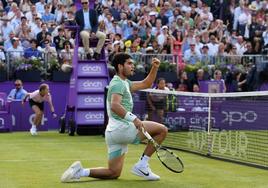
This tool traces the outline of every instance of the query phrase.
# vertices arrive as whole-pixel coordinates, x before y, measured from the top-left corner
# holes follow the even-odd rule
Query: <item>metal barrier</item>
[[[162,63],[160,67],[159,71],[164,72],[175,72],[177,75],[180,70],[184,70],[187,72],[191,71],[193,72],[200,68],[202,68],[208,71],[213,67],[213,69],[219,69],[223,70],[223,74],[227,70],[233,70],[237,69],[242,71],[247,72],[252,65],[256,66],[258,72],[262,71],[262,70],[268,66],[268,55],[245,55],[241,56],[237,55],[208,56],[208,55],[201,54],[201,56],[191,60],[187,59],[181,55],[173,54],[152,54],[134,53],[130,53],[135,62],[136,72],[139,73],[141,72],[145,74],[149,71],[150,67],[151,60],[154,56],[160,59]],[[4,53],[5,59],[0,59],[0,81],[6,80],[10,80],[14,79],[16,71],[24,71],[37,70],[41,73],[42,80],[49,80],[51,76],[51,72],[55,70],[60,71],[60,67],[63,62],[71,63],[73,56],[73,51],[67,53],[65,52],[39,52],[31,54],[32,55],[30,58],[26,58],[26,55],[24,51],[10,51]],[[82,50],[78,53],[79,59],[84,59],[87,57]],[[5,78],[4,73],[7,73]]]

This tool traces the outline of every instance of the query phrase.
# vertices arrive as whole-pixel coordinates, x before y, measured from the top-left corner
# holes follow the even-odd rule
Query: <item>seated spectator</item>
[[[7,54],[10,60],[12,61],[17,60],[23,58],[23,54],[24,50],[23,49],[20,45],[20,41],[19,38],[15,37],[13,39],[12,37],[11,44],[12,42],[12,47],[8,48],[7,50]]]
[[[64,49],[63,43],[65,42],[66,38],[64,31],[64,29],[62,28],[58,28],[58,35],[54,37],[53,41],[55,44],[56,49],[58,52],[63,49]]]
[[[194,84],[192,89],[194,93],[195,92],[200,92],[200,89],[198,84]]]
[[[179,77],[177,81],[177,86],[179,86],[182,84],[185,86],[185,90],[183,91],[191,91],[191,86],[190,82],[188,78],[187,72],[183,71],[182,70],[179,74]],[[178,90],[179,87],[176,89]]]
[[[47,61],[51,59],[52,58],[56,58],[57,56],[57,52],[55,48],[56,47],[53,47],[48,39],[45,39],[44,42],[44,46],[43,48],[39,47],[38,48],[39,51],[43,53],[44,57],[44,60]]]
[[[48,23],[46,24],[51,23],[55,22],[55,16],[54,14],[50,12],[50,5],[48,4],[43,7],[45,7],[45,11],[42,16],[42,22],[44,23]]]
[[[98,17],[97,12],[93,9],[89,9],[88,0],[81,0],[82,8],[76,12],[75,18],[76,22],[80,27],[80,34],[86,54],[89,59],[91,58],[90,51],[89,46],[90,48],[89,41],[90,37],[97,37],[98,39],[97,47],[95,52],[94,53],[93,57],[94,59],[99,60],[101,56],[101,51],[104,45],[106,37],[106,34],[98,30]]]
[[[36,37],[38,44],[38,46],[42,46],[43,43],[46,38],[46,35],[50,33],[48,32],[47,28],[47,24],[46,23],[42,23],[41,25],[42,29],[41,32],[38,33]]]
[[[21,80],[17,79],[14,84],[15,86],[15,88],[11,90],[7,98],[9,102],[10,101],[22,101],[27,93],[27,91],[23,89],[23,84]]]
[[[25,58],[41,58],[41,54],[42,56],[41,52],[37,49],[37,43],[38,43],[36,39],[33,39],[29,42],[31,43],[31,47],[25,50],[24,55]]]
[[[59,56],[61,59],[63,64],[66,64],[71,65],[72,63],[72,59],[74,52],[74,51],[71,46],[72,46],[70,42],[69,41],[65,41],[64,44],[64,49],[62,50],[61,51],[59,55]]]
[[[201,55],[200,51],[196,50],[195,46],[195,42],[191,41],[190,44],[190,49],[186,50],[184,54],[184,58],[185,62],[191,64],[196,64],[199,60],[200,62],[201,56]]]

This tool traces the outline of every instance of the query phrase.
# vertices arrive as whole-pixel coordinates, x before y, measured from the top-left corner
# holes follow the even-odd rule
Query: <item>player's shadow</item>
[[[107,182],[113,182],[114,184],[123,185],[123,184],[126,185],[126,183],[134,183],[135,181],[135,185],[137,182],[137,186],[140,181],[141,185],[142,185],[146,182],[150,183],[151,182],[160,182],[158,181],[150,181],[143,179],[119,179],[115,180],[107,179],[108,180],[104,179],[89,179],[87,180],[83,180],[71,182],[66,183],[68,184],[72,184],[89,183],[99,183],[97,182],[103,183],[104,181]]]

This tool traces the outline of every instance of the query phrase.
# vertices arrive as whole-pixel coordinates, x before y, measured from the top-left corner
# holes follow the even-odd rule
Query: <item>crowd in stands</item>
[[[232,56],[231,60],[232,64],[241,64],[246,67],[244,72],[235,72],[230,75],[223,75],[225,81],[230,82],[236,81],[238,85],[248,84],[248,86],[233,89],[243,91],[254,90],[258,89],[255,72],[255,59],[251,57],[239,58],[245,55],[267,54],[268,40],[268,1],[252,0],[141,0],[96,0],[94,7],[98,15],[98,31],[104,32],[109,42],[105,48],[107,54],[113,54],[120,51],[125,51],[130,53],[153,54],[170,54],[182,56],[181,62],[194,65],[199,62],[213,64],[213,57]],[[66,24],[75,25],[76,5],[72,0],[0,0],[0,61],[5,62],[8,54],[9,59],[40,57],[44,53],[48,53],[53,57],[59,58],[61,63],[70,63],[74,46],[74,36],[72,32],[64,27]],[[187,91],[193,91],[193,84],[188,87]],[[79,49],[79,53],[84,53],[83,49]]]

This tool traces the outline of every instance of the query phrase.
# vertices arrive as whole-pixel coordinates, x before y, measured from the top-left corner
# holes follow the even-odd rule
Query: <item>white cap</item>
[[[168,26],[164,25],[163,27],[162,25],[162,31],[164,29],[168,29]]]

